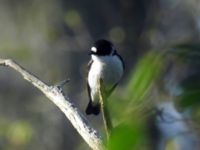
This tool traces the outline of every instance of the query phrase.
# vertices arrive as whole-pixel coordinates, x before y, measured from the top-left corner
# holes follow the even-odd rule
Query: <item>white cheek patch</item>
[[[96,47],[92,47],[91,50],[92,51],[96,53],[97,52],[97,48]]]

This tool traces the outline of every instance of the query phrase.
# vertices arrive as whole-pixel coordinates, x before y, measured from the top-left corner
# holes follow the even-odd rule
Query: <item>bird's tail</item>
[[[87,107],[85,112],[86,112],[87,115],[94,114],[94,115],[98,115],[100,112],[100,104],[95,104],[97,105],[92,104],[92,101],[90,100]]]

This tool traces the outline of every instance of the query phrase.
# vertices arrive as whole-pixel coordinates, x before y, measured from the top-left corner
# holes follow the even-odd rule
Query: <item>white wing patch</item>
[[[96,47],[92,47],[91,50],[92,51],[96,53],[97,52],[97,48]]]

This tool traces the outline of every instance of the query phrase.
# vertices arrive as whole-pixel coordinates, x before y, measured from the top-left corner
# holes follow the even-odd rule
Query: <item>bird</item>
[[[97,116],[100,112],[100,108],[99,93],[99,81],[101,81],[101,86],[103,86],[106,97],[107,99],[116,87],[121,79],[124,73],[125,66],[122,57],[118,54],[116,49],[113,44],[109,41],[104,39],[100,39],[95,42],[91,47],[89,54],[91,57],[91,59],[88,64],[87,88],[89,97],[89,102],[86,109],[86,114],[88,115],[92,114]]]

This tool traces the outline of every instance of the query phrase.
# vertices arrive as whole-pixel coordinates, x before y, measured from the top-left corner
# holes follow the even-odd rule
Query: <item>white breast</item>
[[[121,78],[123,74],[123,65],[121,61],[118,56],[96,56],[92,55],[93,62],[88,75],[88,82],[91,89],[91,95],[93,102],[98,102],[98,98],[97,83],[100,78],[103,80],[103,83],[106,91],[109,91]]]

